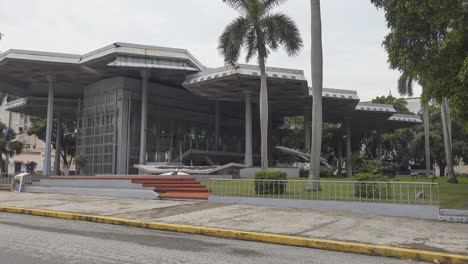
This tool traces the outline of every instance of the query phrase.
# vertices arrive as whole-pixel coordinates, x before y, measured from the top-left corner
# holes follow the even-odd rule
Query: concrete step
[[[56,193],[76,195],[100,196],[113,197],[129,198],[150,199],[154,199],[158,198],[158,194],[152,190],[136,189],[119,189],[97,188],[83,188],[61,187],[53,187],[31,186],[24,186],[24,192],[43,193]]]
[[[208,193],[199,193],[195,192],[191,193],[183,192],[166,192],[168,193],[163,193],[158,196],[162,199],[179,199],[198,200],[208,200]]]
[[[144,184],[200,184],[200,182],[196,181],[132,181],[133,183]]]
[[[11,186],[9,185],[0,185],[0,191],[10,191]]]
[[[208,193],[208,189],[206,187],[198,188],[181,188],[177,187],[165,188],[156,187],[155,190],[158,192],[179,192],[192,193],[197,192]]]
[[[135,178],[131,180],[134,182],[142,183],[151,182],[193,182],[197,180],[193,178],[136,178],[135,180]]]
[[[42,179],[39,181],[34,181],[31,186],[54,187],[61,187],[84,188],[94,188],[117,189],[152,189],[143,187],[143,184],[139,183],[135,183],[128,179],[52,179],[48,178],[46,179]]]
[[[168,188],[174,188],[172,187],[181,188],[205,188],[205,186],[198,183],[192,183],[194,184],[189,183],[189,184],[184,183],[176,184],[168,184],[150,183],[144,183],[143,186],[145,187],[149,187]]]
[[[440,209],[439,212],[439,220],[444,221],[458,223],[468,223],[468,210],[447,209]]]

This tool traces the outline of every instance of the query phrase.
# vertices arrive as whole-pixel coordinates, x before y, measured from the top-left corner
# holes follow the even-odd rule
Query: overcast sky
[[[223,65],[223,59],[217,50],[217,39],[226,25],[237,16],[236,12],[218,0],[136,0],[130,1],[118,0],[42,0],[0,0],[0,30],[4,35],[4,39],[0,41],[0,50],[15,49],[25,49],[69,53],[82,54],[115,42],[126,42],[151,45],[183,48],[187,49],[207,67],[218,67]],[[357,90],[361,100],[369,100],[377,96],[392,94],[397,96],[396,86],[399,73],[389,68],[385,51],[381,44],[387,32],[383,12],[379,11],[367,0],[321,0],[324,65],[324,87]],[[267,62],[268,66],[302,69],[310,81],[310,13],[309,0],[291,0],[277,9],[291,16],[298,23],[305,45],[298,57],[289,57],[281,50],[271,55]],[[421,94],[419,88],[414,95]]]

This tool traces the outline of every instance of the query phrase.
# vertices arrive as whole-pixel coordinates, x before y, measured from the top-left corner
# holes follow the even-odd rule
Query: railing
[[[17,174],[1,174],[0,177],[0,184],[3,185],[11,184],[13,177]],[[32,183],[33,180],[37,180],[44,177],[45,176],[40,175],[36,175],[30,174],[23,177],[23,183]]]
[[[15,175],[10,174],[6,174],[2,173],[0,176],[0,184],[2,185],[11,184],[11,181],[14,176]]]
[[[265,180],[243,179],[211,179],[206,184],[213,196],[225,196],[248,197],[282,199],[317,200],[386,203],[429,205],[438,205],[439,201],[439,187],[437,183],[423,182],[376,182],[354,181],[328,181],[322,180],[318,181],[300,180]],[[319,187],[319,190],[311,191],[315,187]]]

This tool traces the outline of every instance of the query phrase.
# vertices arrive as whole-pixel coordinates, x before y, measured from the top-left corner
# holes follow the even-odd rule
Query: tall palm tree
[[[444,97],[441,102],[441,118],[443,131],[444,145],[445,157],[446,155],[447,181],[449,183],[458,183],[454,170],[453,163],[452,147],[451,136],[451,123],[449,111],[448,98]]]
[[[313,98],[312,113],[312,127],[311,150],[311,154],[309,176],[310,183],[308,188],[313,191],[317,191],[321,188],[319,184],[320,170],[321,144],[322,140],[322,103],[323,69],[322,37],[321,30],[321,23],[320,0],[310,0],[311,14],[311,63],[312,93]]]
[[[260,88],[260,99],[259,97],[260,111],[261,145],[261,167],[265,170],[268,166],[268,97],[265,66],[270,50],[276,51],[281,45],[290,57],[298,54],[302,46],[302,41],[299,30],[295,22],[288,16],[280,12],[273,13],[273,9],[286,0],[222,0],[241,14],[240,16],[226,26],[222,34],[219,38],[219,43],[218,48],[224,57],[225,62],[232,65],[236,64],[241,54],[243,48],[246,53],[245,59],[247,62],[256,55],[261,77]]]

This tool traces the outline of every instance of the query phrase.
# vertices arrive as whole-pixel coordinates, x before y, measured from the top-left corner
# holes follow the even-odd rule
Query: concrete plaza
[[[72,195],[0,192],[0,206],[6,206],[67,212],[84,214],[112,216],[127,219],[230,229],[281,234],[323,239],[364,243],[462,254],[468,254],[468,229],[466,224],[453,223],[400,217],[394,217],[338,212],[330,212],[308,209],[300,209],[245,205],[235,205],[188,201],[148,200],[121,198],[81,196]]]

